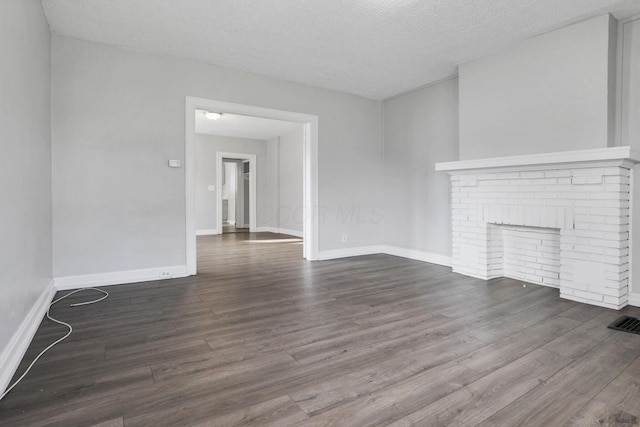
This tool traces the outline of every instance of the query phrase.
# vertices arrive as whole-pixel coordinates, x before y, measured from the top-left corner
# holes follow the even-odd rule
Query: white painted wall
[[[279,145],[279,223],[278,228],[285,230],[291,230],[299,233],[303,233],[303,219],[304,215],[303,206],[303,158],[304,138],[302,125],[300,129],[280,136]]]
[[[167,158],[184,158],[185,96],[192,96],[312,114],[319,116],[319,247],[321,251],[378,244],[382,239],[381,227],[371,219],[372,211],[382,203],[381,164],[380,102],[185,60],[136,52],[86,41],[53,36],[52,92],[54,276],[65,276],[180,265],[185,264],[185,170],[167,168]],[[349,209],[361,211],[361,219],[346,218],[338,213]],[[350,236],[348,243],[340,242],[340,234],[346,230]]]
[[[200,134],[196,134],[195,141],[196,173],[196,230],[208,230],[217,229],[216,192],[207,191],[207,185],[215,185],[217,172],[216,161],[216,152],[230,152],[256,155],[257,213],[257,226],[266,226],[268,219],[263,217],[262,212],[267,201],[268,193],[266,182],[266,164],[267,142],[262,140],[219,136]],[[228,166],[226,182],[231,179],[229,173],[235,173]],[[223,198],[226,196],[222,187],[223,194]]]
[[[280,174],[279,170],[280,158],[280,137],[275,137],[267,141],[266,170],[265,169],[266,179],[266,204],[263,210],[258,212],[258,216],[264,218],[266,226],[272,229],[279,229],[279,200]]]
[[[303,234],[303,162],[304,138],[302,125],[299,129],[279,136],[267,141],[266,182],[268,191],[265,218],[268,218],[267,225],[271,230],[298,235]]]
[[[613,144],[614,90],[612,84],[614,80],[615,46],[609,45],[615,38],[615,21],[607,14],[515,44],[511,47],[459,66],[460,109],[460,156],[461,160],[606,147]]]
[[[621,139],[621,145],[630,145],[636,149],[640,149],[640,16],[637,19],[622,23],[621,26],[620,37],[622,60],[620,61],[621,69],[619,74],[621,87],[620,107]]]
[[[620,115],[620,131],[621,145],[628,145],[640,150],[640,16],[637,19],[622,23],[620,31],[621,56],[619,77],[620,91],[619,109]],[[632,187],[633,191],[632,222],[632,274],[630,288],[630,302],[634,305],[640,306],[640,165],[636,165],[634,169]]]
[[[452,79],[384,102],[384,187],[385,203],[384,226],[384,244],[393,246],[447,256],[451,256],[451,224],[449,176],[445,173],[435,171],[434,163],[458,160],[458,79]]]
[[[510,48],[460,66],[460,158],[467,159],[605,147],[609,145],[629,145],[640,149],[640,19],[620,23],[618,70],[614,73],[612,56],[617,49],[613,34],[617,28],[609,16],[601,16],[518,44]],[[640,170],[637,165],[634,169],[632,235],[632,277],[630,289],[630,303],[640,306]],[[612,111],[617,111],[619,128],[613,127]],[[617,80],[619,98],[613,97],[614,76]],[[617,139],[612,141],[613,130],[617,132]]]
[[[434,163],[444,161],[604,147],[609,144],[613,107],[610,96],[613,91],[611,66],[616,45],[611,43],[610,33],[616,27],[606,15],[549,33],[460,66],[459,89],[457,80],[450,80],[384,102],[384,193],[385,201],[384,244],[392,246],[449,256],[451,252],[451,227],[448,174],[434,172]]]
[[[51,280],[52,275],[51,258],[51,192],[50,77],[51,65],[50,34],[40,1],[34,0],[2,0],[0,5],[0,142],[3,152],[0,162],[0,271],[0,356],[23,321]],[[7,366],[0,364],[2,374]]]

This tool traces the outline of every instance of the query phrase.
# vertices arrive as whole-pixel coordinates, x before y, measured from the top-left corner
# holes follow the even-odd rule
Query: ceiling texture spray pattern
[[[109,44],[134,50],[183,58],[375,99],[383,99],[453,75],[460,64],[501,48],[511,43],[599,14],[611,12],[618,17],[638,12],[638,0],[460,0],[116,0],[41,0],[53,34]]]

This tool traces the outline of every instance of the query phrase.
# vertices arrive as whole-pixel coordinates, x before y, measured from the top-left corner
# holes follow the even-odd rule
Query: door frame
[[[255,232],[257,228],[256,189],[256,155],[254,154],[223,152],[218,151],[216,154],[216,190],[216,198],[217,220],[217,234],[223,234],[222,207],[222,164],[224,159],[230,159],[249,160],[249,232]]]
[[[318,116],[303,113],[280,110],[244,104],[240,104],[195,97],[187,96],[185,103],[185,185],[186,189],[185,206],[185,227],[186,231],[185,252],[185,262],[188,275],[195,275],[197,270],[195,207],[195,113],[197,109],[281,120],[295,122],[302,124],[304,129],[303,185],[304,198],[303,205],[304,212],[303,231],[303,257],[308,260],[318,260],[319,244],[318,179]]]

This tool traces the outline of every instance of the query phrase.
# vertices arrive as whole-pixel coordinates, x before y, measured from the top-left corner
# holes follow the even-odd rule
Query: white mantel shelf
[[[609,165],[616,165],[640,163],[640,153],[628,146],[620,146],[598,149],[580,150],[540,154],[492,158],[435,163],[436,171],[442,171],[454,174],[459,173],[465,173],[479,170],[496,169],[511,170],[515,168],[522,169],[542,168],[546,169],[567,166],[574,167],[587,167],[604,164]]]

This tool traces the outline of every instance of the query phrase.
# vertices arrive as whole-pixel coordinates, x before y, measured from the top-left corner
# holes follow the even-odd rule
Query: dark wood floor
[[[223,234],[232,233],[247,233],[249,232],[249,228],[236,228],[236,226],[225,222],[224,224],[223,222]]]
[[[371,425],[508,426],[637,426],[640,415],[640,336],[610,330],[605,327],[622,313],[640,316],[640,309],[629,308],[619,312],[558,299],[558,290],[502,279],[486,282],[451,273],[449,268],[382,255],[312,263],[301,260],[301,241],[272,234],[243,233],[198,238],[199,273],[196,277],[151,283],[108,287],[111,296],[100,304],[73,308],[60,305],[51,314],[73,324],[75,330],[72,336],[45,356],[22,383],[0,403],[1,426],[49,425],[154,426],[158,425],[263,426],[367,426]],[[25,359],[23,365],[64,330],[44,321]]]

